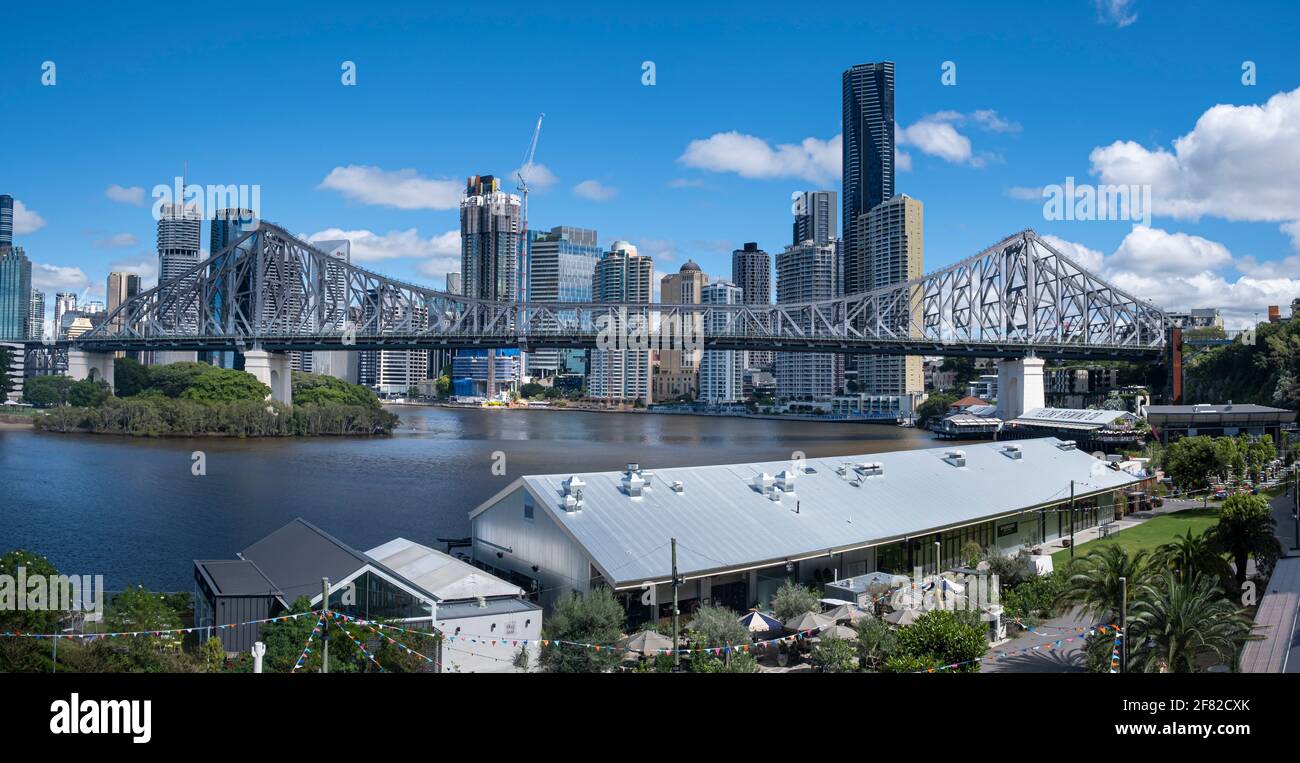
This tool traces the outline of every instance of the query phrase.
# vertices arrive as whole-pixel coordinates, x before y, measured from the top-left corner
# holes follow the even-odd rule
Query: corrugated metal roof
[[[641,497],[632,499],[621,491],[622,472],[583,473],[583,509],[570,512],[563,508],[565,474],[521,477],[540,503],[586,551],[611,582],[623,585],[671,577],[669,538],[678,538],[678,570],[685,575],[808,556],[837,549],[869,545],[998,516],[1068,498],[1070,480],[1075,479],[1077,496],[1127,485],[1137,480],[1076,449],[1063,449],[1055,437],[1016,441],[1022,457],[1016,460],[1005,455],[1006,442],[963,446],[966,466],[957,468],[944,458],[951,447],[806,460],[806,467],[816,472],[796,475],[794,493],[782,493],[778,504],[751,487],[754,477],[762,473],[775,476],[793,465],[786,461],[654,470]],[[881,463],[884,475],[859,478],[852,464]],[[682,493],[670,489],[674,480],[682,482]],[[846,476],[835,471],[848,464]]]

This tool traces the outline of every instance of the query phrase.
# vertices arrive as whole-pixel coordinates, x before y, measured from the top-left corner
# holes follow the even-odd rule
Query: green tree
[[[810,661],[824,672],[838,673],[855,672],[858,668],[858,655],[855,646],[847,640],[833,637],[822,637],[810,653]]]
[[[621,660],[621,651],[612,645],[620,638],[626,614],[621,605],[608,588],[600,587],[584,596],[575,592],[568,593],[556,602],[553,613],[545,624],[543,638],[552,642],[543,646],[540,659],[543,670],[556,673],[591,673],[608,671]],[[593,648],[560,643],[556,641],[562,641],[605,645],[599,651]]]
[[[1069,574],[1064,589],[1058,596],[1058,605],[1062,607],[1078,606],[1095,618],[1102,619],[1114,616],[1121,608],[1121,587],[1120,578],[1125,578],[1129,591],[1134,591],[1148,580],[1150,569],[1147,551],[1138,551],[1130,555],[1123,547],[1113,544],[1108,544],[1074,561],[1066,570]]]
[[[134,359],[125,357],[114,360],[114,376],[115,392],[118,397],[130,397],[141,393],[151,388],[151,380],[149,367]]]
[[[263,401],[271,394],[270,388],[245,371],[208,366],[206,370],[190,377],[190,383],[179,396],[184,399],[206,402]]]
[[[1210,654],[1222,661],[1233,661],[1241,644],[1250,636],[1252,620],[1226,598],[1214,579],[1208,576],[1192,576],[1189,580],[1180,581],[1171,573],[1166,573],[1154,581],[1144,584],[1133,607],[1129,629],[1131,654],[1129,666],[1143,672],[1165,672],[1186,673],[1195,672],[1199,656]]]
[[[888,672],[910,672],[951,665],[959,665],[950,672],[979,672],[980,664],[977,660],[987,652],[986,631],[973,613],[958,613],[945,610],[933,610],[922,615],[911,625],[898,630],[898,652],[886,659],[885,667]]]
[[[1214,547],[1231,556],[1235,567],[1236,582],[1239,587],[1245,582],[1248,560],[1253,557],[1261,570],[1270,569],[1281,552],[1281,546],[1274,533],[1276,522],[1267,501],[1259,495],[1235,494],[1223,501],[1218,523],[1209,530]]]
[[[102,381],[88,379],[84,379],[72,383],[68,388],[67,399],[68,404],[77,407],[95,407],[104,403],[112,394],[111,389],[108,384]]]
[[[25,381],[23,391],[23,399],[26,403],[39,407],[60,406],[66,404],[69,389],[73,382],[68,376],[54,375],[43,375],[33,377]]]
[[[817,612],[821,611],[820,597],[817,592],[811,589],[788,580],[781,585],[773,596],[771,604],[773,611],[778,620],[785,622],[808,612]]]

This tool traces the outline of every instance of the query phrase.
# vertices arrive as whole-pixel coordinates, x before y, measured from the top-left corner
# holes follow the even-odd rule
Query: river
[[[491,410],[398,406],[402,424],[393,436],[378,438],[228,439],[154,439],[44,433],[23,429],[0,429],[0,554],[21,546],[45,555],[65,574],[102,574],[110,591],[139,583],[155,590],[192,591],[192,559],[226,559],[295,517],[302,517],[362,551],[398,536],[441,548],[438,538],[468,535],[468,512],[522,474],[621,469],[630,460],[649,468],[783,459],[800,450],[810,457],[857,454],[938,446],[928,432],[888,425],[666,415],[533,410]],[[206,475],[191,474],[195,450],[205,455]],[[496,452],[504,455],[505,477],[492,473]]]

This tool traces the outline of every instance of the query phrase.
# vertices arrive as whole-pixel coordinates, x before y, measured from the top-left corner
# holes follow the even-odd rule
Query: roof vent
[[[630,497],[640,497],[645,486],[645,481],[642,477],[639,472],[630,471],[624,475],[621,482],[623,491]]]
[[[793,492],[795,487],[796,474],[786,469],[777,475],[776,481],[782,492]]]
[[[684,484],[680,481],[673,481],[670,486],[671,490],[675,493],[680,494],[684,492]]]
[[[948,450],[945,455],[944,460],[955,467],[966,467],[966,453],[962,450]]]
[[[581,488],[585,487],[586,483],[579,477],[575,475],[563,481],[564,495],[568,496],[581,493]]]
[[[1014,460],[1019,460],[1023,458],[1023,452],[1019,445],[1007,445],[1003,447],[1002,452],[1005,456]]]
[[[1074,441],[1064,441],[1057,444],[1058,449],[1065,451],[1071,451],[1077,449],[1077,443]]]

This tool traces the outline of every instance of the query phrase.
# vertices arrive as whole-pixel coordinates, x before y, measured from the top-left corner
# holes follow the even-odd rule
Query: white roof
[[[520,588],[445,553],[399,537],[366,552],[367,555],[444,601],[471,599],[478,597],[518,596],[527,593]]]
[[[796,475],[793,493],[782,492],[778,503],[756,490],[754,477],[792,468],[789,461],[678,468],[655,468],[640,497],[630,497],[621,490],[622,472],[582,473],[583,508],[576,511],[565,511],[563,483],[569,474],[525,476],[520,479],[536,500],[598,566],[608,581],[622,586],[671,577],[670,538],[678,538],[678,569],[686,575],[774,563],[897,540],[904,537],[977,522],[1068,499],[1072,478],[1080,496],[1128,485],[1136,479],[1052,437],[1016,441],[1021,458],[1008,457],[1005,442],[962,446],[966,465],[958,467],[946,458],[952,447],[806,460],[806,466],[816,472]],[[860,476],[853,466],[871,461],[883,466],[880,476]],[[471,518],[494,505],[491,500],[471,514]],[[837,468],[847,465],[846,476],[838,475]],[[680,480],[680,494],[670,487]]]

